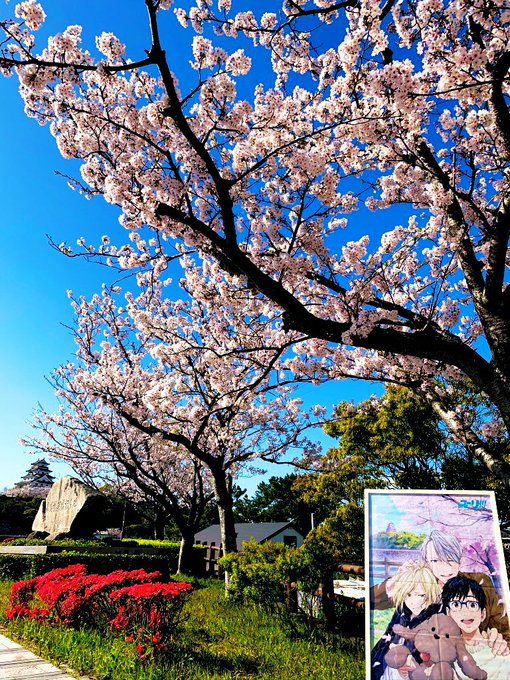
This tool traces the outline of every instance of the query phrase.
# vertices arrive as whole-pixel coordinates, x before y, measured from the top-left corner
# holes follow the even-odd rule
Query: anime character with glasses
[[[489,645],[488,633],[479,629],[487,615],[487,601],[485,593],[481,585],[475,580],[462,575],[458,575],[449,579],[444,586],[441,597],[442,603],[442,611],[453,619],[459,627],[467,650],[472,656],[478,666],[487,672],[489,680],[510,680],[510,651],[507,645],[505,651],[495,654]],[[461,669],[456,665],[455,670],[461,680],[468,680],[468,676],[464,675]]]

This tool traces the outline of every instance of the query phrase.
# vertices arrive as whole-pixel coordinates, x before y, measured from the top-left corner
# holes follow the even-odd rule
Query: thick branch
[[[482,266],[477,258],[465,224],[463,213],[447,174],[443,171],[426,142],[421,142],[418,152],[421,159],[427,168],[440,183],[444,190],[450,192],[452,197],[450,202],[446,209],[447,214],[452,224],[460,237],[459,242],[459,255],[466,280],[476,303],[481,300],[484,289],[484,281],[481,271]]]
[[[176,432],[170,432],[149,424],[144,423],[130,413],[119,404],[113,404],[113,406],[118,413],[123,418],[132,426],[142,432],[151,436],[159,435],[163,440],[178,444],[182,446],[193,455],[206,464],[209,468],[215,465],[216,461],[215,457],[203,450],[195,444],[187,437]]]
[[[93,71],[97,70],[97,64],[76,63],[44,60],[36,57],[32,57],[25,59],[18,59],[0,56],[0,67],[7,68],[16,67],[23,67],[33,65],[43,68],[62,69],[68,69],[78,73],[85,71]],[[126,71],[130,71],[150,65],[154,63],[152,57],[148,57],[138,61],[116,65],[104,64],[104,70],[108,73],[112,74]]]
[[[186,215],[171,206],[160,204],[158,213],[185,224],[204,237],[213,245],[215,255],[227,270],[245,276],[248,282],[284,310],[284,320],[288,329],[298,331],[306,335],[339,344],[347,344],[343,334],[348,332],[351,326],[350,322],[339,322],[321,318],[314,315],[291,293],[279,282],[267,275],[251,261],[249,257],[237,248],[232,249],[226,241],[204,223],[193,216]],[[468,376],[479,386],[486,391],[488,383],[500,384],[490,364],[455,336],[435,329],[429,324],[426,328],[412,332],[404,332],[391,328],[375,327],[364,336],[353,334],[348,338],[348,343],[358,347],[436,361],[440,364],[456,366]],[[504,409],[508,414],[508,420],[510,424],[510,409],[505,405]],[[501,399],[497,399],[500,406]]]
[[[445,407],[438,395],[430,391],[423,391],[422,393],[434,410],[444,422],[452,434],[460,439],[469,451],[489,469],[492,474],[503,481],[506,487],[510,488],[510,465],[500,456],[499,456],[484,442],[452,411]]]
[[[223,227],[227,239],[233,243],[235,242],[235,224],[233,206],[229,191],[229,182],[222,177],[214,160],[208,151],[204,143],[199,140],[191,128],[183,112],[181,103],[176,90],[173,76],[168,65],[165,52],[161,47],[156,17],[156,13],[151,0],[146,0],[150,20],[153,43],[149,55],[155,62],[160,72],[164,87],[168,96],[169,106],[162,111],[164,115],[170,116],[181,133],[204,164],[215,186],[219,205],[223,219]]]
[[[510,68],[510,52],[506,51],[498,60],[494,67],[491,69],[494,77],[492,86],[491,99],[492,107],[496,115],[496,120],[503,143],[505,154],[505,160],[510,161],[510,114],[503,90],[503,83]]]
[[[503,204],[496,218],[493,230],[490,240],[490,245],[486,267],[486,285],[484,298],[487,308],[493,313],[497,313],[501,314],[506,318],[505,310],[501,308],[502,296],[506,266],[508,245],[510,234],[510,202]]]
[[[295,9],[296,13],[290,17],[292,19],[301,16],[314,16],[324,14],[329,14],[340,9],[345,9],[355,7],[358,5],[358,0],[346,0],[327,7],[315,7],[311,9],[304,9],[292,0],[288,0],[290,5]]]

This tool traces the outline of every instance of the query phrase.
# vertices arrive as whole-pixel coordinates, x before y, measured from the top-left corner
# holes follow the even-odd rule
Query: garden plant
[[[142,570],[130,571],[115,571],[107,575],[88,574],[85,565],[78,564],[48,572],[32,579],[14,583],[11,590],[10,601],[5,613],[7,619],[26,618],[50,625],[57,625],[77,627],[92,627],[104,630],[120,631],[124,634],[126,642],[134,642],[138,655],[142,658],[167,651],[178,625],[187,594],[191,591],[191,584],[184,582],[161,583],[156,580],[161,576],[158,572],[148,573]]]

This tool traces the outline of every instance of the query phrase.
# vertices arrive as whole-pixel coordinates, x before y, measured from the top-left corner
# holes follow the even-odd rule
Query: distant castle
[[[42,458],[32,463],[28,471],[14,487],[5,492],[5,496],[18,497],[46,497],[55,480],[54,476],[50,472],[49,466],[45,459]]]

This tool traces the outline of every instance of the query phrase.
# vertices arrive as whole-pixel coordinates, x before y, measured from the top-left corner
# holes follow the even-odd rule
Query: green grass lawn
[[[7,635],[54,663],[68,665],[76,673],[103,680],[213,680],[247,679],[260,680],[361,680],[364,676],[364,651],[362,640],[323,636],[316,639],[306,636],[292,639],[279,618],[252,607],[238,607],[225,600],[221,582],[211,582],[193,592],[186,607],[187,620],[171,654],[165,663],[143,663],[138,660],[131,646],[125,643],[122,637],[105,635],[91,630],[75,630],[38,624],[29,621],[3,623]],[[0,583],[0,608],[4,612],[9,592],[9,583]]]

